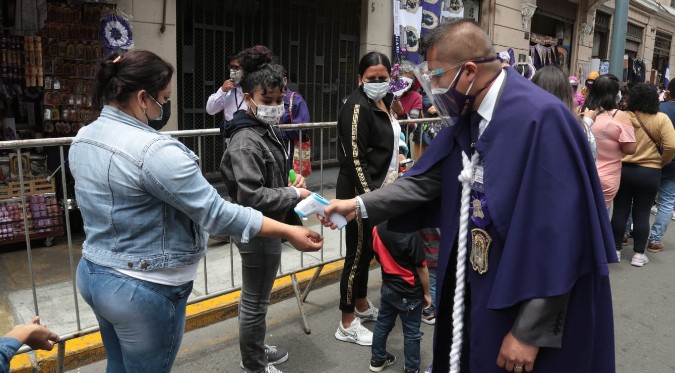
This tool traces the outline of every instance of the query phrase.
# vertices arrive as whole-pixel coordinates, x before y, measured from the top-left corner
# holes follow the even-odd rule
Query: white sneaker
[[[267,365],[265,368],[264,373],[283,373],[282,371],[278,369],[273,365]]]
[[[675,212],[673,212],[671,219],[671,220],[675,220]]]
[[[616,251],[617,258],[619,263],[621,262],[621,251],[617,250]]]
[[[631,263],[631,265],[638,267],[641,267],[648,263],[649,261],[648,257],[643,253],[635,253],[632,258]]]
[[[372,346],[373,333],[369,330],[361,325],[360,319],[358,317],[353,320],[351,324],[348,328],[344,328],[341,322],[339,322],[339,326],[335,334],[335,338],[341,341],[349,342],[364,346]]]
[[[373,306],[371,302],[368,299],[367,303],[368,301],[369,309],[364,312],[359,312],[356,308],[354,314],[364,322],[373,321],[377,321],[377,318],[379,313],[379,309]]]
[[[657,206],[653,205],[655,206],[652,206],[650,212],[651,210],[651,214],[656,215],[658,211]]]

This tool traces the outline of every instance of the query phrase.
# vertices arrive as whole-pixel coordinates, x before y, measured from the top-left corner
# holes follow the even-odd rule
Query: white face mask
[[[240,70],[230,69],[230,78],[236,83],[234,84],[239,84],[241,79],[242,73],[242,71]]]
[[[270,106],[271,105],[259,105],[251,98],[251,102],[255,105],[256,109],[254,113],[255,117],[262,122],[271,125],[277,124],[279,119],[284,113],[285,109],[283,104]]]
[[[385,97],[389,89],[389,81],[383,82],[364,82],[363,87],[364,91],[369,98],[374,101],[378,101]]]

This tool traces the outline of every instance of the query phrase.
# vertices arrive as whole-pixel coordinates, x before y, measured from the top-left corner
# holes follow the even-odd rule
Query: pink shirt
[[[612,116],[616,111],[611,113],[605,113],[598,115],[594,123],[591,127],[591,131],[595,137],[597,146],[597,159],[596,163],[600,180],[603,190],[606,206],[609,207],[618,190],[621,176],[621,162],[623,154],[620,148],[620,143],[628,143],[636,141],[635,135],[633,127],[623,124]]]

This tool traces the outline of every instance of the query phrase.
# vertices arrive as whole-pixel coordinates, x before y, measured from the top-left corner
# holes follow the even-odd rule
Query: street
[[[675,329],[675,288],[672,284],[672,270],[675,266],[675,234],[671,228],[665,236],[666,251],[655,254],[648,253],[651,262],[643,268],[631,267],[629,257],[632,241],[623,250],[624,261],[610,266],[615,318],[616,373],[662,373],[675,372],[675,359],[672,345]],[[309,336],[302,332],[295,298],[271,306],[268,316],[268,343],[282,345],[290,350],[290,360],[279,367],[285,373],[322,372],[367,372],[371,349],[337,341],[333,336],[338,320],[338,287],[336,283],[310,292],[305,308],[312,332]],[[176,373],[215,372],[240,372],[236,319],[231,319],[187,334],[173,370]],[[402,372],[402,334],[399,324],[390,336],[389,349],[399,360],[385,371]],[[433,327],[421,324],[425,334],[422,344],[422,355],[423,367],[430,362]],[[379,303],[378,289],[381,283],[378,267],[371,270],[370,289],[369,293],[375,304]],[[105,370],[102,362],[78,369],[80,373],[97,373]],[[372,330],[375,324],[369,323],[367,327]]]

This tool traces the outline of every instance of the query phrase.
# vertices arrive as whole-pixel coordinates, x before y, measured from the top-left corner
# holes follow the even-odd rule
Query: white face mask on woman
[[[389,84],[388,80],[383,82],[364,82],[363,87],[364,91],[368,97],[372,100],[376,102],[384,98],[389,90]]]
[[[271,125],[277,124],[279,119],[284,113],[284,104],[276,105],[258,105],[252,98],[251,101],[255,105],[256,109],[254,115],[257,119],[266,124]]]

